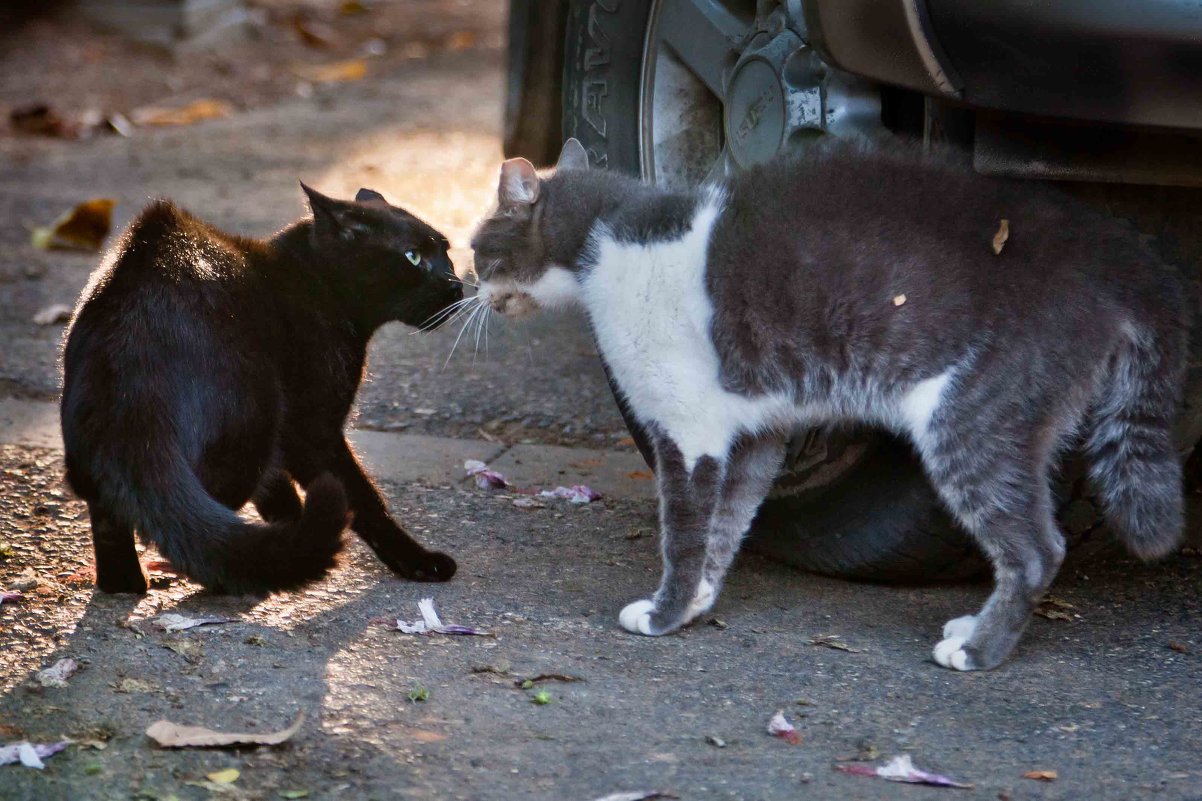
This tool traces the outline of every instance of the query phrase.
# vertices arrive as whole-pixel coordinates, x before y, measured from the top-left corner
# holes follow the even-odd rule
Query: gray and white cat
[[[866,153],[835,149],[820,157],[789,156],[696,192],[667,192],[614,173],[590,170],[581,144],[569,139],[553,175],[541,178],[525,159],[509,159],[501,168],[498,209],[481,225],[473,241],[482,302],[510,317],[568,304],[583,305],[616,384],[652,440],[656,454],[664,569],[657,592],[622,609],[619,623],[631,632],[657,636],[676,630],[711,608],[742,539],[780,467],[787,439],[797,427],[845,421],[881,426],[910,437],[945,505],[992,559],[996,587],[980,612],[947,622],[934,661],[956,670],[992,669],[1010,653],[1062,562],[1066,547],[1054,519],[1049,477],[1061,449],[1081,440],[1108,517],[1134,554],[1152,559],[1175,549],[1183,528],[1181,466],[1169,432],[1180,401],[1187,330],[1181,281],[1130,230],[1046,189],[985,178],[925,161],[908,152]],[[990,245],[1003,217],[1012,232],[999,255]]]

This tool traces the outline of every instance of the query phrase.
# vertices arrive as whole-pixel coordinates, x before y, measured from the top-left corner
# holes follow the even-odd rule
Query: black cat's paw
[[[417,557],[410,559],[398,568],[394,568],[395,572],[413,581],[432,582],[444,582],[452,578],[456,572],[457,566],[455,560],[448,555],[436,552],[427,552]]]
[[[99,590],[108,594],[128,594],[145,595],[149,589],[149,583],[147,577],[140,573],[135,573],[114,575],[108,574],[98,575],[96,585]]]

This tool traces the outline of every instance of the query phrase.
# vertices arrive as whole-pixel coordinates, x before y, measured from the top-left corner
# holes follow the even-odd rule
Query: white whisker
[[[445,370],[451,359],[464,333],[468,327],[479,306],[479,305],[474,308],[461,328],[454,342],[442,369]]]

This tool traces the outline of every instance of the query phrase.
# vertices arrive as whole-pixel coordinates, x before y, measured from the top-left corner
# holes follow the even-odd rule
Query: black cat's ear
[[[534,204],[538,199],[540,188],[540,180],[531,162],[521,157],[507,160],[501,165],[498,195],[501,206],[521,206]]]
[[[372,201],[380,201],[386,203],[387,202],[383,195],[373,190],[366,188],[360,188],[355,197],[355,201],[359,202]]]
[[[355,216],[357,206],[353,204],[337,200],[324,195],[301,182],[301,186],[306,194],[318,234],[330,236],[338,236],[345,239],[351,239],[357,234],[365,231],[365,227]]]
[[[589,163],[587,152],[581,143],[576,138],[569,138],[564,144],[556,166],[556,171],[569,170],[589,170]]]

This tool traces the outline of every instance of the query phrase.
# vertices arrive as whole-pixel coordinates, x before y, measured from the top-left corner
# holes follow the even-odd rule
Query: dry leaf
[[[73,314],[73,309],[65,304],[53,304],[42,309],[33,316],[32,320],[35,324],[45,326],[69,322]]]
[[[329,48],[338,44],[339,38],[335,30],[329,25],[320,21],[306,18],[303,14],[299,14],[293,18],[292,26],[305,45],[317,48]]]
[[[47,226],[33,229],[31,233],[31,241],[34,247],[45,250],[52,249],[76,249],[97,251],[110,231],[111,227],[111,214],[117,200],[109,198],[96,198],[85,201]]]
[[[1055,781],[1058,777],[1057,771],[1053,770],[1032,770],[1023,774],[1023,778],[1040,781],[1047,782]]]
[[[182,107],[175,108],[159,107],[145,107],[134,111],[132,115],[134,123],[141,125],[175,126],[192,124],[204,120],[229,116],[234,110],[232,105],[225,101],[213,99],[201,99]]]
[[[114,691],[120,693],[153,693],[158,691],[158,686],[147,680],[128,677],[119,680],[111,685]]]
[[[237,780],[240,775],[240,771],[235,768],[229,768],[227,769],[207,774],[206,778],[216,784],[231,784]]]
[[[42,687],[67,687],[67,679],[78,671],[80,667],[79,663],[71,658],[62,658],[52,666],[38,672],[35,677]]]
[[[899,307],[905,303],[907,299],[906,294],[899,294],[893,298],[892,302],[895,307]]]
[[[189,639],[181,638],[164,641],[162,646],[182,656],[189,662],[193,664],[198,664],[204,655],[204,649],[200,642],[194,639]]]
[[[301,712],[294,723],[282,731],[266,734],[244,733],[224,733],[197,726],[183,726],[164,720],[157,721],[146,730],[146,735],[165,748],[198,747],[217,747],[237,745],[275,745],[285,742],[298,732],[306,716]]]
[[[860,653],[857,649],[851,647],[836,636],[838,635],[828,634],[814,637],[809,640],[809,644],[852,653]]]
[[[294,65],[293,70],[296,75],[305,80],[316,83],[327,83],[357,81],[366,77],[368,69],[366,60],[361,59],[352,59],[321,65]]]
[[[803,741],[803,737],[787,719],[782,710],[778,710],[769,721],[767,728],[767,732],[771,735],[777,737],[795,745],[800,745]]]
[[[1187,654],[1191,653],[1190,649],[1186,644],[1176,641],[1170,641],[1166,644],[1168,648],[1178,653]]]
[[[154,623],[168,632],[173,632],[185,630],[200,626],[236,622],[232,619],[223,617],[209,617],[193,618],[175,613],[165,613],[156,618]]]
[[[471,48],[475,46],[477,39],[476,34],[471,31],[458,31],[451,34],[446,40],[445,47],[449,50],[455,52]]]
[[[655,477],[653,473],[649,471],[643,471],[638,470],[627,473],[629,479],[636,480],[654,480]]]
[[[1000,220],[999,226],[992,240],[992,248],[995,255],[1000,255],[1009,236],[1009,220],[1005,218]]]

